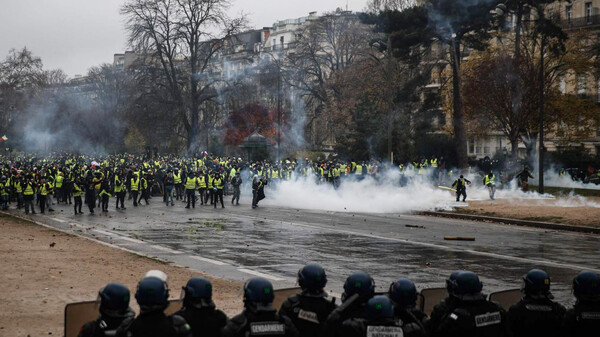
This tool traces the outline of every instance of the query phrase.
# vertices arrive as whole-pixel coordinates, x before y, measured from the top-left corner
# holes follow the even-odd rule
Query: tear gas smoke
[[[438,188],[438,183],[429,177],[433,176],[432,169],[423,175],[412,175],[407,173],[408,181],[401,186],[400,181],[400,174],[398,170],[390,170],[377,180],[367,176],[361,180],[350,177],[343,181],[338,189],[327,183],[318,184],[313,177],[300,177],[295,180],[279,182],[276,186],[270,186],[267,192],[267,198],[262,203],[266,205],[315,210],[345,212],[378,213],[406,213],[418,211],[447,210],[466,205],[461,203],[456,203],[454,192]],[[496,191],[496,200],[508,200],[519,204],[528,203],[532,205],[551,205],[557,207],[590,207],[599,208],[600,204],[572,193],[566,198],[557,199],[549,194],[541,195],[534,191],[526,192],[521,191],[513,181],[503,188]],[[468,196],[467,201],[484,200],[489,200],[489,194],[487,188],[483,185],[480,177],[474,175],[465,177],[473,182],[467,189]],[[453,181],[446,180],[443,185],[450,186]]]

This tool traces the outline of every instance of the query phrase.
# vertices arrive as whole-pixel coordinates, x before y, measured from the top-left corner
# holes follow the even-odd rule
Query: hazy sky
[[[122,52],[127,49],[123,20],[118,11],[125,0],[0,0],[0,59],[4,59],[11,48],[19,49],[26,46],[36,55],[41,57],[46,69],[61,68],[71,77],[77,74],[86,74],[88,67],[106,62],[112,62],[113,54]],[[278,20],[306,16],[311,10],[321,13],[334,10],[338,7],[344,8],[347,4],[349,10],[357,11],[366,8],[366,0],[232,0],[232,6],[230,11],[232,15],[247,14],[252,27],[260,28],[271,25]]]

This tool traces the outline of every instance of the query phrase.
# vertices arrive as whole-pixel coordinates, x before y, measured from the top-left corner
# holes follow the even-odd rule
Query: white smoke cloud
[[[314,178],[300,177],[295,180],[279,182],[275,187],[269,187],[266,192],[267,198],[261,204],[293,208],[342,212],[383,213],[406,213],[418,211],[447,210],[468,205],[461,203],[456,203],[454,192],[439,188],[437,183],[431,179],[431,171],[424,175],[411,176],[408,183],[404,186],[400,186],[400,178],[398,170],[391,170],[378,180],[367,177],[362,180],[350,178],[342,182],[341,186],[337,190],[329,183],[318,184]],[[498,189],[495,196],[497,200],[506,200],[523,205],[529,204],[533,206],[578,207],[590,207],[599,208],[600,204],[589,199],[572,193],[567,197],[557,198],[550,194],[540,194],[535,191],[524,192],[519,189],[515,183],[510,183],[502,189]],[[467,177],[473,182],[467,189],[468,196],[467,201],[490,200],[488,191],[477,176]],[[447,188],[452,182],[446,181]]]

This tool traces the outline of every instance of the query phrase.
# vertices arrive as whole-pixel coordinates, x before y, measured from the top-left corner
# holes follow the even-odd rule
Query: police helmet
[[[471,301],[480,299],[485,298],[481,293],[483,285],[478,276],[474,273],[470,271],[464,271],[457,274],[454,279],[451,283],[451,294],[456,297],[464,301]]]
[[[345,301],[349,298],[355,294],[357,294],[360,296],[373,296],[375,287],[374,281],[370,275],[366,273],[362,272],[357,272],[350,275],[346,280],[344,286],[344,292],[342,295],[342,301]]]
[[[548,275],[545,271],[538,269],[533,269],[523,276],[522,291],[527,294],[542,294],[544,295],[549,294],[551,281]]]
[[[400,278],[395,282],[391,284],[389,290],[388,294],[390,298],[397,306],[404,307],[413,307],[416,305],[417,295],[417,290],[415,284],[411,280],[404,278]]]
[[[182,289],[183,294],[184,306],[191,306],[195,307],[199,309],[203,307],[214,307],[214,303],[212,300],[212,285],[210,281],[204,278],[200,277],[192,277]]]
[[[465,177],[462,175],[460,175],[461,180],[463,178]]]
[[[122,284],[118,283],[110,283],[101,289],[98,294],[98,299],[100,303],[100,307],[99,309],[102,314],[111,317],[126,317],[129,310],[130,292],[128,288]]]
[[[320,291],[324,288],[327,283],[327,279],[325,271],[320,265],[316,264],[308,264],[299,270],[297,277],[299,286],[304,290],[315,291]]]
[[[379,295],[375,296],[368,300],[367,304],[365,307],[365,318],[370,321],[377,320],[389,319],[394,317],[394,306],[391,300],[387,296]]]
[[[462,270],[456,270],[451,273],[449,277],[446,281],[446,289],[449,294],[452,294],[452,291],[453,283],[456,278],[460,273],[465,272]]]
[[[257,277],[258,278],[253,278],[247,281],[244,286],[244,303],[246,307],[258,310],[268,311],[273,310],[272,303],[274,299],[274,290],[272,284],[267,280],[263,278]]]
[[[169,293],[165,283],[161,279],[154,277],[144,277],[138,284],[135,296],[136,300],[142,311],[164,310],[168,305],[168,299]]]
[[[600,275],[594,272],[590,271],[582,271],[574,278],[573,283],[573,292],[575,296],[579,301],[583,301],[594,302],[600,301]]]

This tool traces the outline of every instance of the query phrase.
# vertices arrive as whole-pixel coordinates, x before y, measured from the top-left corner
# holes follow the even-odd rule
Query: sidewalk
[[[94,300],[100,288],[110,282],[119,282],[128,286],[131,292],[131,306],[137,311],[134,296],[137,283],[147,270],[160,269],[169,275],[170,298],[179,298],[181,288],[191,276],[205,276],[213,282],[215,303],[229,315],[238,314],[242,308],[242,298],[237,296],[243,284],[204,275],[186,268],[172,265],[104,245],[87,239],[46,228],[0,213],[0,229],[3,235],[0,245],[0,282],[3,286],[3,304],[0,308],[0,336],[62,336],[63,332],[64,307],[67,303]]]

